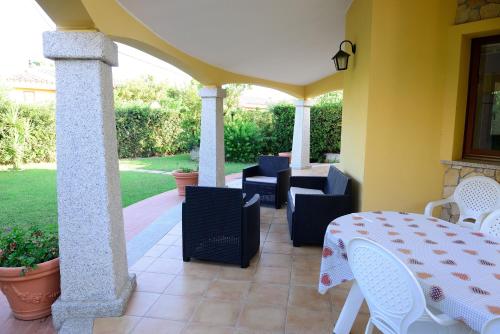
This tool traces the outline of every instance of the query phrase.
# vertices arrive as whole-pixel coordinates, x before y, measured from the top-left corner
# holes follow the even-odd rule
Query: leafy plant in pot
[[[25,229],[16,227],[12,229],[0,232],[0,288],[7,298],[14,316],[22,320],[33,320],[50,315],[52,304],[60,294],[60,280],[58,242],[57,231],[53,230],[43,230],[36,226]]]
[[[187,167],[182,167],[172,172],[173,177],[174,176],[176,183],[178,191],[179,196],[185,196],[185,187],[189,185],[197,185],[198,183],[198,172],[196,169],[192,169]]]

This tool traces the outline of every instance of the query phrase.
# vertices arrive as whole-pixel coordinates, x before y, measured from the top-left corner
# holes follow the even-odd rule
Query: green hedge
[[[200,113],[197,107],[193,112],[184,108],[170,110],[168,105],[155,110],[144,103],[137,102],[132,104],[120,104],[116,109],[116,124],[120,158],[128,158],[170,155],[188,151],[199,144],[200,132]],[[233,110],[225,114],[225,152],[227,161],[253,162],[260,154],[274,154],[284,151],[291,151],[292,145],[294,118],[294,105],[281,104],[272,107],[270,111],[253,111]],[[0,164],[13,164],[18,166],[23,162],[55,161],[55,122],[53,106],[15,106],[0,98]],[[342,107],[341,103],[324,102],[311,108],[311,161],[322,161],[325,152],[339,152],[340,146],[341,117]]]
[[[53,105],[40,106],[22,105],[15,105],[0,96],[0,164],[13,165],[14,168],[19,168],[22,163],[52,161],[55,159],[55,117]]]
[[[324,157],[324,153],[336,153],[340,152],[341,127],[342,111],[342,104],[339,102],[326,102],[315,105],[311,109],[311,135],[310,139],[311,149],[310,153],[312,161],[323,161]],[[295,106],[288,104],[280,104],[271,108],[274,120],[274,153],[291,151],[292,147]]]

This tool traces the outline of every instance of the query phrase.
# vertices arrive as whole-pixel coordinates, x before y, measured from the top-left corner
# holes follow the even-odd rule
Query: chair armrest
[[[449,326],[453,325],[458,324],[458,321],[454,319],[443,313],[435,315],[433,312],[426,308],[426,315],[430,317],[434,321],[442,326]]]
[[[289,168],[287,169],[281,170],[277,172],[277,183],[280,184],[285,184],[287,185],[286,189],[288,190],[289,189],[289,185],[288,187],[290,180],[289,182],[291,175],[291,169]]]
[[[290,185],[291,187],[295,187],[324,190],[323,189],[327,178],[325,177],[313,176],[292,176],[290,179]]]
[[[448,198],[430,202],[426,205],[424,212],[424,215],[431,217],[432,217],[432,213],[435,207],[442,206],[442,205],[454,202],[453,197],[448,197]]]
[[[259,175],[259,169],[260,169],[258,165],[253,166],[249,167],[248,167],[242,170],[243,182],[248,177],[255,176]]]

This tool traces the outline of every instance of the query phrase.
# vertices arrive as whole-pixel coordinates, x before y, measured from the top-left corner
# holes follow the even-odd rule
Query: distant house
[[[8,97],[13,101],[20,103],[40,103],[55,102],[56,92],[54,73],[53,69],[49,68],[42,68],[30,67],[20,73],[13,74],[3,79],[3,81],[6,86],[8,93]]]

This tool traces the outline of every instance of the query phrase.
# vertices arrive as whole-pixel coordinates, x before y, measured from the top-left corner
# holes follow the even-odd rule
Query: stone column
[[[310,100],[297,100],[295,104],[295,116],[293,137],[292,154],[291,167],[294,169],[304,169],[310,167],[310,108],[312,104]]]
[[[121,315],[135,286],[135,275],[129,275],[128,271],[119,178],[117,146],[111,66],[117,66],[117,45],[100,32],[72,32],[52,31],[43,34],[44,56],[55,61],[57,94],[56,119],[57,179],[58,214],[61,281],[61,296],[52,307],[54,326],[59,329],[66,320]]]
[[[224,127],[223,100],[226,95],[226,91],[219,87],[205,87],[199,90],[199,94],[202,100],[201,123],[200,156],[199,154],[199,185],[204,186],[222,187],[225,186],[224,161],[225,161],[224,144]]]

